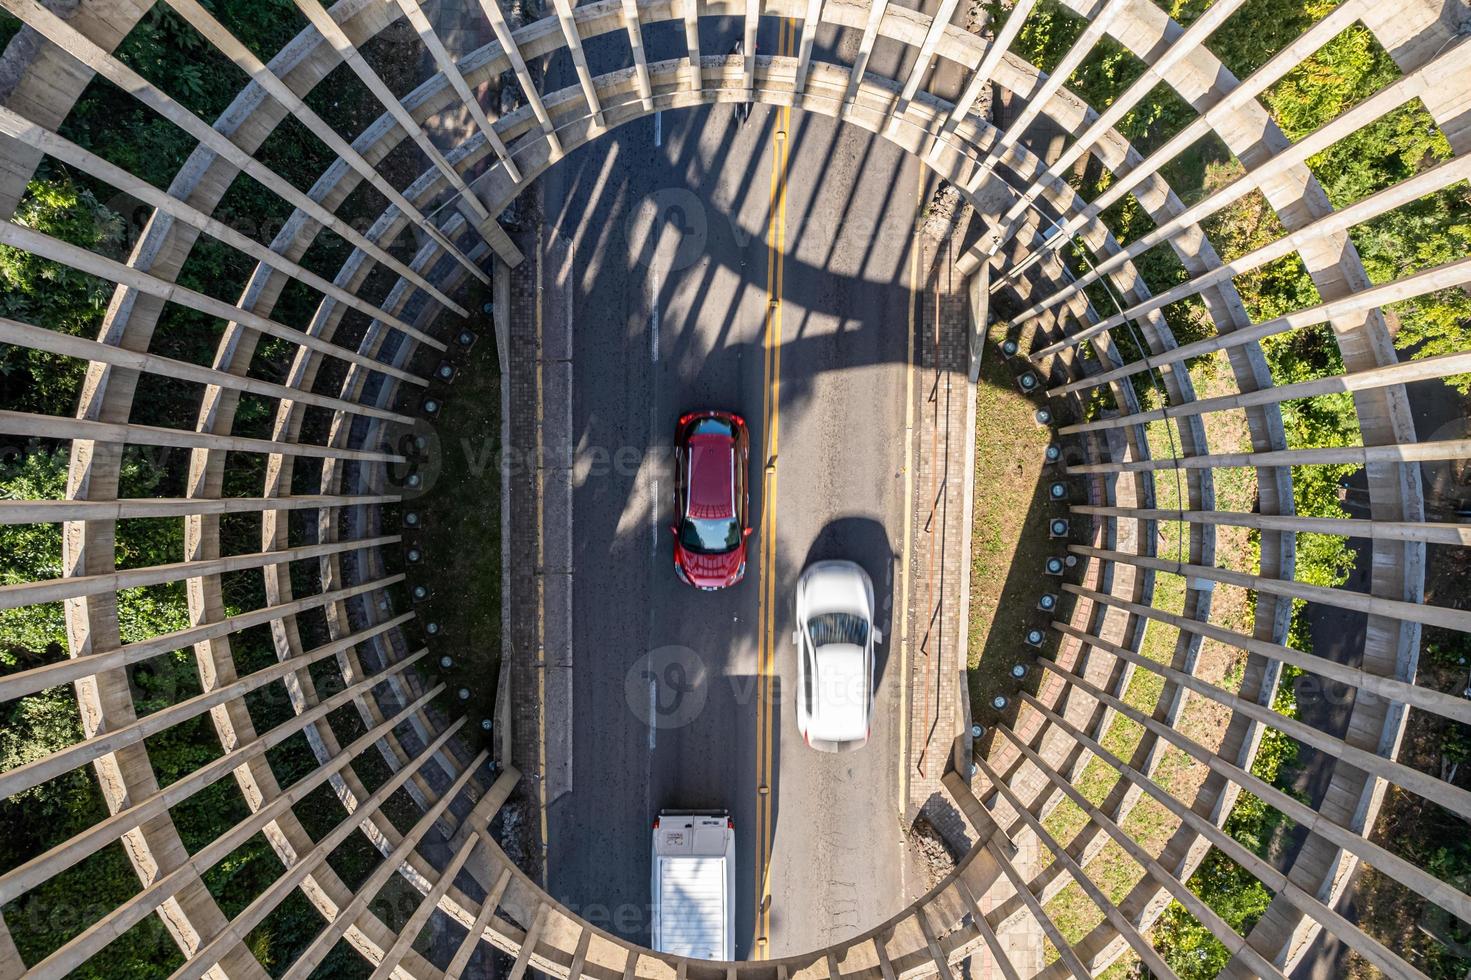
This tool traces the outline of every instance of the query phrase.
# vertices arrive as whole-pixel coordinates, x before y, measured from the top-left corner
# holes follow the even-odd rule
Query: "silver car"
[[[830,560],[813,563],[801,574],[796,591],[796,629],[792,636],[797,649],[797,724],[808,746],[822,751],[841,752],[862,748],[869,736],[873,709],[875,645],[882,642],[882,633],[873,626],[874,594],[871,580],[861,567],[850,561]]]

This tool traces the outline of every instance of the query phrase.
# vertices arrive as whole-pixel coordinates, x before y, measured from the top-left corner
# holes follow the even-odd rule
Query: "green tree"
[[[0,611],[0,662],[12,669],[55,660],[66,652],[66,635],[61,603],[45,603]],[[0,550],[8,559],[0,568],[0,584],[6,585],[57,578],[62,574],[62,542],[59,524],[0,525]],[[187,607],[182,583],[168,586],[121,590],[118,594],[118,619],[123,642],[132,642],[188,626]],[[51,451],[36,443],[16,463],[0,468],[0,498],[16,500],[64,499],[69,455],[63,450]],[[116,546],[117,562],[121,568],[177,562],[183,558],[182,523],[176,519],[123,521],[117,524]],[[151,497],[163,473],[142,451],[128,451],[120,475],[122,497]]]
[[[70,871],[49,880],[6,907],[4,913],[24,960],[33,964],[134,893],[137,880],[120,846],[102,850]],[[0,801],[0,868],[8,869],[97,823],[107,811],[90,770],[84,766]],[[73,688],[65,685],[0,704],[0,772],[41,758],[84,738]],[[61,603],[49,603],[0,611],[0,668],[8,673],[65,658],[66,634]],[[51,579],[62,574],[62,540],[58,524],[0,525],[0,550],[7,558],[0,570],[0,584]],[[127,942],[113,944],[76,974],[83,977],[148,977],[166,973],[179,954],[158,920],[151,918],[137,926]],[[124,643],[188,625],[182,585],[121,591],[118,595],[119,623]],[[0,469],[0,499],[55,499],[66,496],[67,452],[35,444],[16,462]],[[177,561],[182,555],[182,529],[178,521],[120,521],[117,533],[118,563],[135,565]],[[151,660],[143,686],[194,688],[193,657],[185,650]],[[160,476],[159,468],[140,452],[129,451],[122,466],[121,483],[124,496],[150,496]]]
[[[10,246],[0,246],[0,315],[71,335],[95,335],[113,292],[114,284]],[[97,201],[92,192],[76,183],[67,172],[58,170],[51,174],[41,173],[29,183],[27,193],[12,220],[70,243],[115,258],[120,256],[124,238],[123,218]],[[6,407],[47,414],[64,414],[74,408],[85,367],[82,361],[6,344],[0,351],[0,373],[4,378]]]

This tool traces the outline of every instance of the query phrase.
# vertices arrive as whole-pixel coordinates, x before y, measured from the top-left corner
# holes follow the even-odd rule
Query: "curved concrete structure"
[[[0,677],[0,697],[16,700],[65,683],[76,689],[86,740],[0,775],[6,797],[84,765],[94,768],[112,816],[0,877],[1,906],[112,843],[122,842],[142,884],[137,894],[41,962],[23,962],[0,920],[0,977],[63,976],[146,915],[161,917],[187,962],[176,976],[265,977],[244,938],[272,909],[299,891],[329,924],[285,975],[303,978],[343,938],[384,976],[459,976],[482,941],[515,957],[514,978],[530,967],[563,978],[954,976],[954,963],[979,950],[1016,976],[996,933],[1013,916],[1031,917],[1062,951],[1047,975],[1093,975],[1130,947],[1159,977],[1172,975],[1142,934],[1173,897],[1233,952],[1228,975],[1284,976],[1323,928],[1393,977],[1421,974],[1334,909],[1361,859],[1468,922],[1471,897],[1367,839],[1389,783],[1461,814],[1471,813],[1471,793],[1394,760],[1408,707],[1471,723],[1471,703],[1414,683],[1422,625],[1471,631],[1471,614],[1422,602],[1426,545],[1471,545],[1471,529],[1426,520],[1419,463],[1471,456],[1467,440],[1416,442],[1404,384],[1471,371],[1471,351],[1400,363],[1380,305],[1471,282],[1471,257],[1373,287],[1345,229],[1471,175],[1471,52],[1463,8],[1433,0],[1348,0],[1247,79],[1236,79],[1202,43],[1242,2],[1218,0],[1186,30],[1147,0],[1065,0],[1091,24],[1051,77],[1007,51],[1028,0],[993,41],[948,24],[957,2],[943,0],[937,19],[881,0],[598,0],[512,29],[486,4],[498,41],[453,62],[415,0],[297,0],[313,24],[264,66],[195,0],[165,0],[252,79],[218,120],[199,120],[109,54],[150,6],[150,0],[0,1],[28,26],[8,45],[0,72],[0,214],[12,215],[43,153],[131,193],[156,210],[126,263],[89,253],[7,220],[0,240],[118,284],[97,338],[75,338],[0,318],[0,341],[88,362],[75,418],[0,414],[5,433],[71,441],[71,473],[64,501],[0,501],[0,521],[64,523],[65,577],[0,588],[3,606],[65,602],[69,657]],[[465,311],[453,298],[468,276],[485,281],[491,258],[520,259],[494,217],[561,154],[656,109],[753,99],[843,118],[912,151],[959,188],[991,229],[963,263],[1019,305],[1013,333],[1049,386],[1055,412],[1080,418],[1093,390],[1106,386],[1118,411],[1060,430],[1079,450],[1068,470],[1086,481],[1094,536],[1065,588],[1078,597],[1042,686],[966,780],[953,772],[946,782],[984,840],[948,878],[902,915],[850,942],[779,961],[711,965],[634,948],[563,909],[516,869],[485,830],[518,776],[493,771],[428,704],[435,695],[401,630],[411,620],[382,557],[400,541],[382,434],[409,419],[393,406],[430,383],[408,366],[421,346],[443,351]],[[1255,97],[1348,25],[1362,22],[1397,61],[1402,77],[1318,132],[1290,144]],[[1415,97],[1430,111],[1456,155],[1415,177],[1335,213],[1304,161],[1346,134]],[[92,74],[107,77],[200,142],[165,193],[56,135]],[[1268,913],[1241,937],[1181,884],[1214,844],[1274,893]],[[1265,726],[1336,756],[1329,788],[1316,812],[1249,774]],[[1298,532],[1366,538],[1374,565],[1368,593],[1319,588],[1291,581]],[[1370,518],[1336,521],[1293,516],[1292,468],[1333,463],[1367,467]],[[1269,709],[1283,663],[1361,691],[1341,740]],[[1314,278],[1322,303],[1261,324],[1249,321],[1231,277],[1294,253]],[[258,831],[280,855],[284,874],[232,920],[218,907],[201,875]],[[1285,872],[1247,851],[1219,829],[1243,787],[1297,821],[1306,838]],[[1293,597],[1368,615],[1363,652],[1347,666],[1285,645]],[[302,98],[345,59],[384,103],[384,115],[348,145],[312,114]],[[1326,322],[1343,353],[1344,375],[1275,387],[1258,341]],[[1280,403],[1353,391],[1362,446],[1288,448]],[[1065,89],[1064,80],[1105,34],[1152,67],[1101,116]],[[339,157],[308,192],[300,192],[251,156],[287,115],[313,128]],[[700,16],[741,19],[751,42],[760,17],[801,20],[800,57],[711,58],[700,49]],[[399,102],[356,51],[401,17],[422,37],[438,70]],[[190,627],[158,638],[122,642],[116,590],[178,580],[188,584]],[[1163,165],[1211,132],[1245,165],[1245,176],[1187,208],[1161,176]],[[1199,223],[1250,191],[1263,195],[1286,231],[1278,241],[1224,263]],[[125,667],[192,645],[204,693],[139,718]],[[125,444],[189,448],[186,497],[119,500],[119,468]],[[1167,84],[1200,115],[1183,133],[1144,158],[1111,127],[1156,84]],[[296,209],[273,242],[254,242],[210,218],[234,178],[244,171]],[[147,351],[166,303],[180,303],[228,322],[212,366],[187,365]],[[233,306],[174,283],[201,234],[247,253],[259,264]],[[147,758],[147,736],[208,712],[223,755],[163,788]],[[232,777],[252,815],[189,853],[169,811],[205,786]],[[114,556],[115,522],[144,516],[182,520],[187,552],[176,565],[118,571]],[[131,423],[138,378],[154,373],[201,386],[198,423],[187,431]],[[1104,915],[1083,941],[1065,945],[1043,905],[1075,879]],[[1139,862],[1145,876],[1115,904],[1083,872],[1109,840]],[[385,858],[365,884],[350,890],[325,858],[360,829]],[[1155,242],[1168,242],[1190,278],[1163,296],[1150,295],[1132,261]],[[1175,728],[1187,691],[1216,705],[1227,720],[1222,742],[1208,750]],[[1255,467],[1260,505],[1251,514],[1216,510],[1213,469]],[[1153,776],[1164,747],[1181,749],[1209,771],[1194,796],[1177,800]],[[1214,322],[1215,336],[1180,347],[1159,308],[1198,294]],[[1193,673],[1206,638],[1250,654],[1234,693]],[[1198,401],[1181,361],[1213,350],[1227,352],[1233,392]],[[368,906],[395,873],[426,896],[403,929],[390,929]],[[1124,248],[1098,219],[1106,206],[1132,192],[1157,229]],[[300,732],[321,767],[283,791],[265,752]],[[314,842],[293,807],[323,783],[345,804],[338,829]],[[434,150],[421,126],[430,115],[468,103],[475,135],[446,155]],[[1256,573],[1215,567],[1219,527],[1249,527],[1261,536]],[[264,575],[267,607],[226,617],[220,575],[247,568]],[[1252,590],[1255,632],[1243,636],[1209,620],[1219,584]],[[523,107],[490,120],[469,92],[508,70],[527,85]],[[434,914],[455,919],[467,937],[448,962],[430,963],[412,944]],[[342,234],[355,249],[329,284],[299,263],[324,228]],[[1167,841],[1143,845],[1123,830],[1128,812],[1149,797],[1179,821]],[[289,693],[294,720],[265,732],[254,728],[245,695],[278,683]],[[410,186],[395,190],[376,169],[405,139],[416,142],[432,165]],[[264,455],[266,480],[254,497],[223,496],[227,453]],[[224,514],[260,514],[260,553],[221,556],[219,522]],[[334,213],[364,180],[391,203],[371,229],[354,231]],[[239,674],[231,636],[269,625],[279,664]],[[970,81],[958,106],[929,95],[920,83],[933,58],[960,63]],[[918,49],[918,69],[896,79],[864,71],[877,37]],[[818,21],[861,33],[857,69],[813,54]],[[293,278],[324,295],[310,324],[280,324],[271,311]],[[579,84],[538,93],[525,62],[568,48]],[[1098,201],[1080,200],[1062,175],[1086,153],[1117,178]],[[683,25],[687,57],[647,62],[640,30],[667,20]],[[285,383],[251,376],[252,356],[264,336],[296,346]],[[276,411],[269,440],[233,434],[241,394],[270,399]],[[1038,820],[1066,797],[1092,820],[1071,844],[1057,845]],[[971,111],[987,82],[1009,91],[1026,107],[1001,130]],[[624,68],[593,76],[581,45],[604,34],[629,40]],[[1117,712],[1145,731],[1132,760],[1117,759],[1096,741]],[[999,835],[1036,837],[1056,858],[1028,881]],[[1116,774],[1113,790],[1095,805],[1070,785],[1091,756]],[[1203,419],[1239,409],[1249,445],[1212,447]],[[1164,665],[1137,652],[1151,620],[1180,631],[1173,659]],[[1132,674],[1155,672],[1163,688],[1151,715],[1121,700]],[[1157,571],[1186,577],[1183,614],[1153,607]],[[401,786],[423,814],[402,834],[379,808]],[[1067,135],[1045,160],[1021,136],[1042,116]],[[1075,237],[1099,264],[1074,282],[1056,253]],[[1159,521],[1187,523],[1188,553],[1156,555]],[[343,705],[358,713],[365,735],[343,745],[325,717]],[[1165,407],[1139,406],[1129,377],[1155,371]],[[1173,419],[1174,454],[1152,455],[1143,425]],[[308,650],[296,617],[321,610],[331,641]],[[371,792],[354,767],[370,751],[395,774]],[[290,563],[317,562],[321,592],[296,595]],[[316,542],[293,543],[286,517],[302,509],[316,517]],[[292,494],[297,459],[321,461],[315,493]],[[319,693],[307,665],[336,663],[343,689]],[[372,322],[350,347],[335,338],[349,308]],[[358,294],[379,268],[397,278],[380,304]],[[388,251],[410,225],[425,233],[411,262]],[[1095,310],[1082,289],[1105,282],[1118,308]],[[1172,507],[1156,506],[1156,474],[1179,480]],[[436,824],[450,835],[450,849],[420,847]],[[328,394],[313,389],[324,367],[344,379]],[[1011,896],[982,911],[977,898],[996,887]],[[1113,329],[1130,330],[1129,355],[1113,342]]]

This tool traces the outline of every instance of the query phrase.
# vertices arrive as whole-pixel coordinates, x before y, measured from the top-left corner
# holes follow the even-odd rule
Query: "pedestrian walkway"
[[[922,811],[953,842],[965,826],[940,785],[959,738],[968,731],[965,643],[969,582],[970,493],[974,434],[974,388],[967,376],[969,357],[969,320],[964,278],[954,269],[951,237],[938,241],[923,234],[919,235],[924,288],[916,290],[913,333],[912,473],[907,586],[907,620],[899,634],[909,666],[908,787],[905,816],[911,820]]]
[[[978,830],[956,806],[940,780],[956,758],[968,767],[971,751],[967,656],[973,485],[976,423],[974,384],[969,380],[971,316],[966,280],[953,266],[962,232],[941,239],[920,235],[924,287],[915,296],[912,515],[909,538],[908,656],[910,704],[907,819],[923,814],[956,852],[967,849],[976,841]],[[1030,915],[1018,914],[997,925],[997,938],[1019,976],[1030,977],[1044,968],[1044,934]],[[1023,827],[1014,840],[998,839],[1025,881],[1041,871],[1039,842]],[[1016,897],[1008,878],[998,875],[977,901],[984,912],[991,912]],[[1004,977],[989,947],[982,946],[969,960],[968,971],[972,980]],[[971,783],[968,768],[960,774]]]
[[[505,582],[508,600],[504,712],[511,722],[510,761],[528,777],[521,787],[526,812],[537,816],[527,835],[546,854],[546,806],[572,788],[572,668],[571,371],[572,337],[570,318],[557,314],[558,298],[545,288],[545,269],[557,267],[566,246],[550,240],[539,215],[539,196],[534,190],[522,204],[534,213],[526,231],[515,238],[527,260],[501,278],[510,293],[502,307],[507,318],[509,388],[506,462],[509,488],[506,529],[508,567]]]

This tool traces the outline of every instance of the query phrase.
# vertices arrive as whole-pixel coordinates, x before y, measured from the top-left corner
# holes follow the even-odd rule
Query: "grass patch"
[[[501,376],[490,322],[471,324],[482,336],[465,361],[433,427],[437,445],[431,483],[412,505],[424,515],[425,526],[414,539],[424,550],[424,562],[406,567],[409,585],[427,584],[433,596],[419,608],[421,623],[437,622],[439,634],[427,637],[431,656],[422,663],[427,677],[441,676],[451,693],[451,704],[462,706],[454,692],[465,686],[472,694],[462,708],[472,721],[466,730],[478,733],[480,719],[493,718],[501,649]],[[477,310],[488,297],[471,294],[464,305]],[[453,661],[449,668],[440,667],[440,657],[448,655]]]
[[[1049,618],[1035,608],[1042,591],[1057,591],[1055,585],[1044,585],[1043,565],[1047,555],[1062,552],[1061,542],[1049,542],[1045,523],[1054,508],[1045,501],[1044,456],[1051,434],[1032,419],[1037,406],[1013,386],[1011,369],[994,345],[988,345],[977,389],[977,419],[970,606],[968,629],[968,661],[971,702],[978,718],[989,711],[988,702],[997,692],[1011,695],[1016,685],[1007,672],[1021,655],[1024,630],[1032,625],[1045,625]],[[992,328],[1004,331],[1004,323]]]

